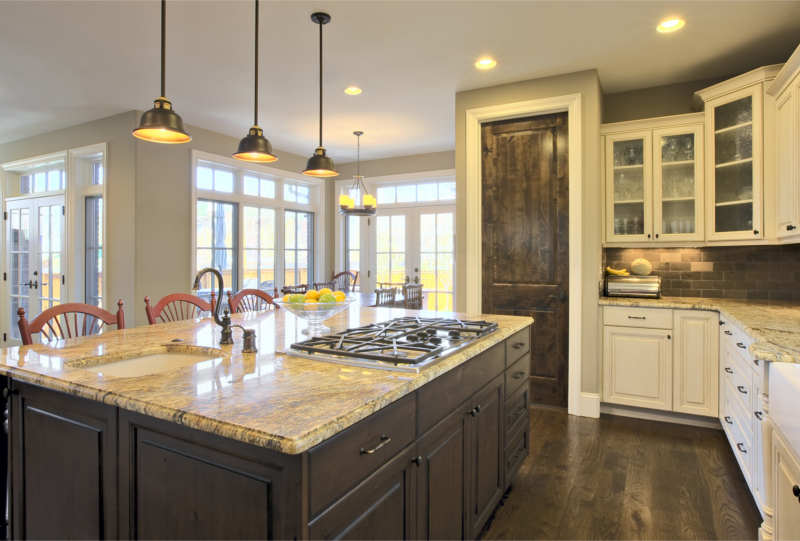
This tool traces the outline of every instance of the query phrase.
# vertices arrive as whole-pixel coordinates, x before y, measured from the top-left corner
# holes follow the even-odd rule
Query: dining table
[[[376,293],[367,291],[365,292],[358,291],[349,293],[348,296],[353,297],[363,306],[372,307],[376,306]],[[404,308],[405,304],[405,300],[401,290],[399,290],[395,298],[395,307]],[[422,297],[422,306],[425,307],[425,295],[423,292]]]

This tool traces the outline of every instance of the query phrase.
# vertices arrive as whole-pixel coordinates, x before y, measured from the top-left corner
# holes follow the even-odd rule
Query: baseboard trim
[[[580,416],[585,417],[596,418],[600,418],[601,406],[600,395],[597,393],[588,393],[582,392],[580,396]]]
[[[722,429],[719,419],[680,413],[648,409],[607,403],[603,402],[599,408],[600,413],[603,413],[628,417],[701,427]]]

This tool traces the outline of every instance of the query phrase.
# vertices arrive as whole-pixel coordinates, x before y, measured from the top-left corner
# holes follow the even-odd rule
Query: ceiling
[[[454,150],[455,92],[594,68],[598,69],[606,94],[738,73],[763,65],[784,62],[800,42],[800,2],[697,2],[375,1],[264,1],[261,5],[261,81],[259,123],[275,148],[308,157],[317,145],[318,29],[308,18],[313,11],[326,10],[333,18],[325,28],[325,145],[338,163],[355,161],[355,130],[362,130],[362,160]],[[159,93],[159,3],[151,0],[117,1],[0,1],[0,144],[135,109],[148,110]],[[167,4],[167,96],[186,123],[241,138],[252,124],[253,1],[176,1]],[[682,31],[658,35],[654,26],[673,15],[688,21]],[[473,63],[481,56],[494,57],[499,63],[493,70],[477,70]],[[365,90],[360,96],[346,96],[342,89],[355,84]]]

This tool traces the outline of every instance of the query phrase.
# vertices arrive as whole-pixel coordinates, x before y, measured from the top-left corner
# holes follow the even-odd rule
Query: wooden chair
[[[290,286],[285,286],[281,288],[281,292],[283,295],[290,294],[305,294],[309,288],[308,284],[300,284],[302,285]]]
[[[144,296],[145,308],[146,314],[150,325],[200,318],[203,312],[208,312],[213,313],[216,307],[216,293],[211,291],[209,303],[194,295],[183,293],[176,293],[168,295],[159,300],[155,307],[151,306],[149,296]],[[160,323],[157,319],[161,319]]]
[[[101,308],[91,305],[79,303],[67,303],[48,308],[29,322],[25,317],[25,310],[21,306],[17,312],[19,319],[18,324],[23,345],[32,345],[32,333],[41,333],[44,342],[102,333],[103,325],[117,325],[117,329],[125,329],[123,301],[119,299],[117,315]]]
[[[261,311],[265,310],[280,309],[278,305],[274,303],[274,297],[258,289],[243,289],[234,296],[232,296],[230,291],[226,292],[229,300],[228,304],[231,308],[231,313],[239,313]]]
[[[330,289],[334,291],[336,287],[336,282],[334,281],[331,281],[327,282],[313,283],[313,288],[318,291],[324,288],[326,288]]]
[[[336,289],[346,293],[355,291],[355,287],[357,284],[359,273],[357,272],[344,271],[337,274],[332,272],[332,279],[336,284]]]
[[[376,297],[376,307],[394,307],[397,292],[397,288],[387,288],[383,289],[375,289]]]
[[[422,293],[423,284],[418,284],[416,285],[408,285],[403,288],[404,302],[404,308],[407,309],[420,310],[423,308]]]

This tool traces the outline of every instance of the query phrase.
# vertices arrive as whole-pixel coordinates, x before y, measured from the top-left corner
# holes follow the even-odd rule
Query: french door
[[[381,284],[393,284],[398,288],[403,284],[423,284],[424,309],[450,311],[454,310],[455,244],[454,228],[455,210],[454,205],[407,208],[381,209],[374,219],[374,226],[369,228],[372,278],[372,283],[376,288]]]
[[[17,312],[20,307],[25,308],[26,318],[30,321],[43,310],[62,303],[66,300],[66,290],[63,270],[65,266],[65,238],[64,195],[6,201],[7,218],[6,223],[6,267],[9,271],[6,286],[7,301],[6,328],[8,347],[21,345]]]

